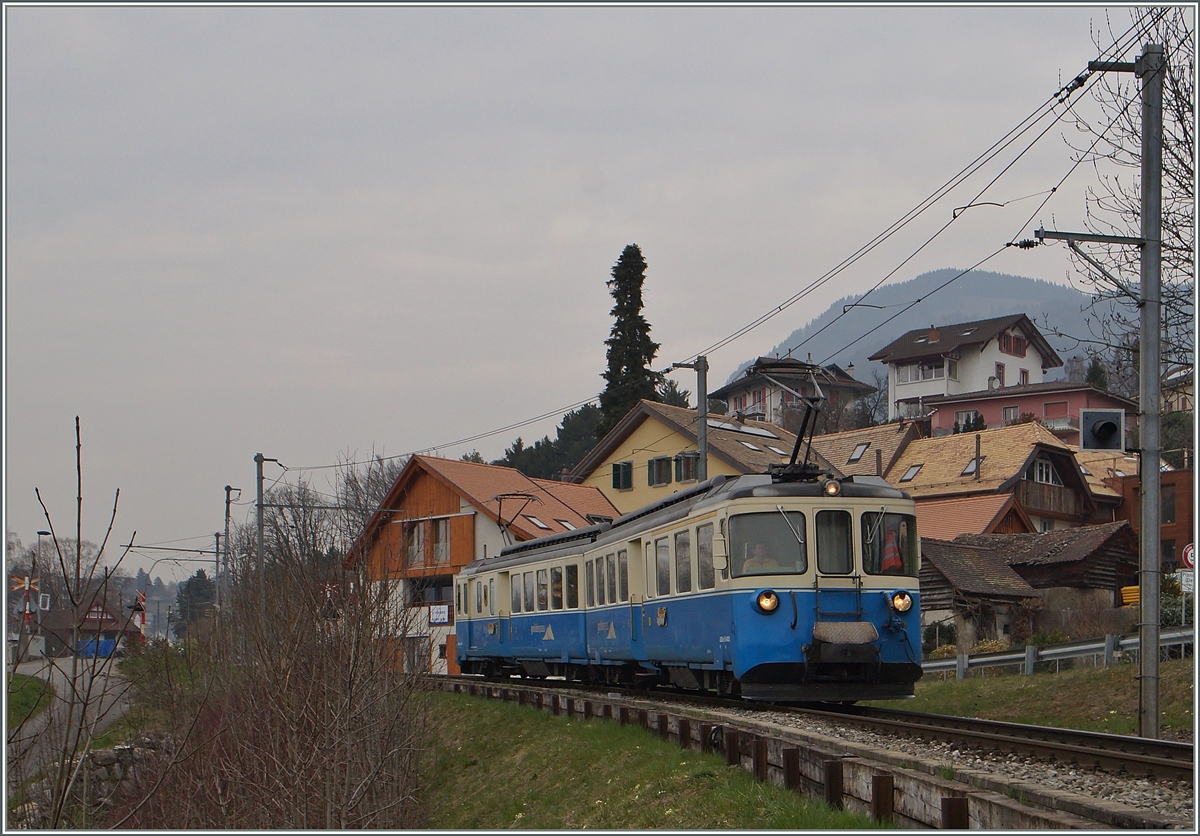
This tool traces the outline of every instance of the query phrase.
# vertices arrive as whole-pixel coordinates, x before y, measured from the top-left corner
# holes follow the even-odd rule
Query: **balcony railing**
[[[1016,498],[1026,509],[1045,511],[1072,516],[1080,515],[1079,498],[1074,491],[1062,486],[1040,483],[1023,479],[1018,482],[1016,490]]]

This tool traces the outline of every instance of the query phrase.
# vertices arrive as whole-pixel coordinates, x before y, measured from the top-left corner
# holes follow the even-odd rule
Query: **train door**
[[[499,636],[501,643],[508,643],[511,638],[511,613],[520,611],[521,601],[520,590],[521,592],[520,576],[507,573],[501,576],[501,586],[507,586],[509,595],[505,596],[503,590],[497,590],[499,597],[496,601],[498,606]]]
[[[641,541],[633,541],[618,550],[617,556],[621,599],[629,601],[631,641],[635,658],[644,658],[642,647],[643,633],[644,588],[640,582],[644,575],[641,565]]]

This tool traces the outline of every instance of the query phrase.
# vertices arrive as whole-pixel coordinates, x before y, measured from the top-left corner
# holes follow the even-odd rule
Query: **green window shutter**
[[[612,463],[612,488],[619,491],[622,487],[622,463]]]
[[[654,485],[654,460],[650,459],[647,463],[647,483],[650,487]]]
[[[677,455],[674,460],[675,481],[678,482],[682,481],[684,477],[683,472],[683,459],[682,455]]]

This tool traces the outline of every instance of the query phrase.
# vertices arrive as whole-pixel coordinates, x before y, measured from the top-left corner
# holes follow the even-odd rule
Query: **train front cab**
[[[733,626],[735,656],[734,671],[744,698],[780,701],[847,701],[909,697],[920,674],[919,547],[911,504],[845,496],[840,504],[824,503],[805,509],[765,503],[760,508],[744,507],[726,521],[727,538],[719,561],[726,564],[731,586],[743,591],[734,597]]]

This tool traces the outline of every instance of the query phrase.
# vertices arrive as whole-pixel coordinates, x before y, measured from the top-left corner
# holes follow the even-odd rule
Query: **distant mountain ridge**
[[[1065,363],[1072,355],[1084,356],[1084,347],[1076,340],[1051,334],[1046,324],[1068,335],[1090,338],[1085,311],[1090,297],[1072,288],[1037,279],[983,271],[971,271],[932,296],[928,295],[961,271],[953,267],[930,271],[905,282],[883,285],[863,302],[877,307],[854,307],[833,326],[816,333],[842,313],[843,307],[857,301],[861,293],[841,298],[810,322],[792,332],[785,340],[758,356],[787,356],[790,348],[794,358],[824,364],[835,363],[844,368],[854,364],[853,377],[871,384],[874,369],[886,369],[882,363],[867,361],[869,356],[910,330],[933,325],[945,325],[1019,313],[1028,315]],[[851,341],[888,319],[917,298],[923,301],[846,349]],[[735,381],[755,357],[741,363],[725,383]],[[1063,377],[1062,367],[1047,372],[1048,381]]]

